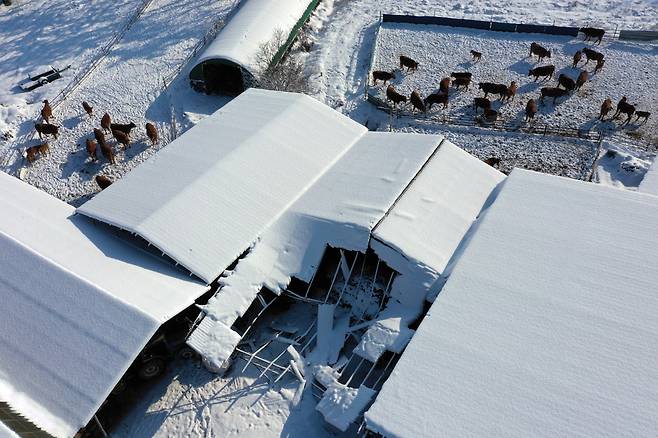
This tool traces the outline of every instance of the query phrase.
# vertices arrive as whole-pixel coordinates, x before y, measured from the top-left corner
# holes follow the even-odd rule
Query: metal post
[[[96,415],[94,415],[93,419],[94,419],[97,425],[100,430],[102,436],[106,438],[108,435],[104,429]]]

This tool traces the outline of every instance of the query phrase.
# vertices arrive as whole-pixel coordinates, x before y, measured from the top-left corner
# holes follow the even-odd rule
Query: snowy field
[[[54,123],[61,126],[59,140],[49,139],[50,156],[39,158],[30,166],[19,154],[26,147],[41,143],[36,135],[32,137],[34,113],[40,111],[42,98],[53,98],[71,75],[28,94],[16,92],[12,100],[29,98],[36,102],[16,122],[24,121],[17,130],[18,137],[6,147],[4,170],[16,174],[31,184],[77,206],[99,189],[92,178],[97,174],[103,174],[115,179],[146,159],[186,127],[183,120],[174,123],[186,110],[199,104],[211,113],[225,101],[217,98],[209,104],[204,101],[212,98],[191,91],[187,85],[187,72],[185,68],[167,91],[163,90],[163,79],[176,70],[186,59],[193,47],[213,23],[225,17],[236,1],[153,0],[102,61],[80,85],[54,112]],[[85,138],[93,138],[93,127],[100,127],[100,118],[106,110],[116,124],[134,122],[137,126],[131,135],[133,142],[132,147],[124,152],[115,146],[117,165],[111,165],[98,152],[99,160],[94,164],[86,157]],[[88,10],[81,7],[67,15],[52,17],[62,25],[86,20]],[[51,43],[64,52],[88,37],[88,32]],[[159,131],[160,143],[151,148],[143,127],[147,121],[154,123]],[[71,58],[60,63],[74,62],[78,70],[87,68],[92,55],[87,59]],[[43,7],[40,0],[15,8],[26,15],[29,9]],[[83,100],[94,106],[94,117],[90,119],[80,105]],[[45,64],[52,61],[45,61],[46,51],[39,55]],[[179,95],[184,96],[187,106],[178,99]],[[141,2],[133,2],[133,8],[141,7]],[[25,75],[16,74],[12,82]],[[176,26],[172,22],[172,17],[176,17]],[[127,8],[126,16],[132,12]],[[90,47],[97,43],[90,41]]]

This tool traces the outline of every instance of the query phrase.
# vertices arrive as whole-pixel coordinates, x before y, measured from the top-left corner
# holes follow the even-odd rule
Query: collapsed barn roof
[[[658,398],[653,388],[658,387],[658,371],[655,365],[655,353],[658,349],[658,298],[655,293],[658,276],[658,197],[516,169],[504,182],[493,204],[486,210],[444,286],[372,407],[365,413],[367,428],[388,437],[482,436],[500,435],[513,437],[582,435],[587,436],[654,436],[658,426]]]
[[[56,436],[72,436],[89,421],[132,362],[160,325],[190,305],[209,288],[205,285],[113,235],[83,216],[74,216],[74,208],[0,171],[0,203],[3,207],[0,224],[0,290],[2,298],[2,316],[0,320],[0,400],[6,401],[13,410],[50,434]]]

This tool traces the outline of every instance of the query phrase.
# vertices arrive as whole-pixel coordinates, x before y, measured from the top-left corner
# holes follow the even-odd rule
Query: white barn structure
[[[515,169],[502,185],[494,202],[483,214],[448,279],[373,405],[365,414],[367,428],[386,437],[437,437],[476,436],[537,437],[576,436],[616,437],[620,436],[653,437],[658,429],[658,371],[655,358],[658,351],[658,294],[658,197],[553,176]]]
[[[206,285],[191,278],[184,272],[110,233],[107,226],[100,227],[87,218],[76,215],[73,207],[12,177],[0,172],[0,303],[0,401],[6,402],[12,410],[53,436],[69,438],[88,423],[136,357],[161,325],[191,305],[209,289]]]

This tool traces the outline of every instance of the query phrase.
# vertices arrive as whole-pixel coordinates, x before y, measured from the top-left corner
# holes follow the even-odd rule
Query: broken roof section
[[[72,207],[0,171],[0,204],[4,207],[0,219],[0,293],[2,300],[0,323],[0,400],[7,402],[14,411],[54,436],[72,436],[89,421],[137,355],[162,323],[191,304],[208,288],[143,251],[124,242],[81,216],[75,216]]]
[[[444,287],[366,416],[367,428],[386,437],[502,436],[654,436],[658,426],[656,390],[658,382],[655,354],[658,349],[658,297],[655,292],[658,281],[658,197],[517,169],[507,178],[492,205],[485,212]]]
[[[230,328],[237,318],[245,312],[263,286],[278,294],[287,287],[293,276],[307,282],[311,280],[319,265],[327,245],[337,248],[366,252],[372,230],[394,204],[427,161],[446,142],[439,136],[366,132],[354,145],[267,230],[263,233],[248,255],[240,261],[234,270],[220,280],[222,287],[205,308],[207,316],[187,342],[201,353],[213,369],[221,369],[223,363],[231,354],[240,339]]]
[[[255,241],[262,232],[270,225],[360,138],[368,129],[306,95],[251,89],[204,120],[111,186],[79,208],[78,212],[140,235],[174,260],[208,283],[214,280]]]

